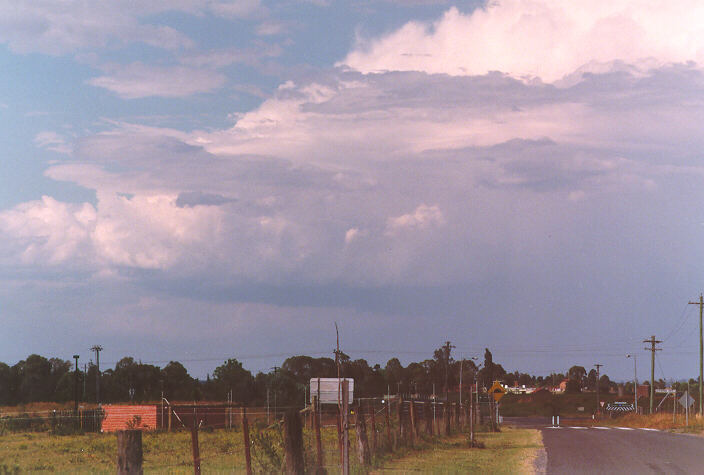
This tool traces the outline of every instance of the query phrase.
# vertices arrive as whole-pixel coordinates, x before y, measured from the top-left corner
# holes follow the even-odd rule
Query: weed
[[[282,468],[283,456],[283,440],[281,428],[278,424],[271,429],[255,429],[252,434],[251,438],[252,446],[252,454],[255,461],[264,473],[280,472]]]

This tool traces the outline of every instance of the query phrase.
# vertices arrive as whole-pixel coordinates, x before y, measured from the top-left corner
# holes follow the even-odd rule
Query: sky
[[[448,339],[456,358],[482,357],[486,346],[506,369],[543,375],[598,363],[613,380],[632,378],[634,353],[641,381],[649,376],[649,357],[642,342],[653,334],[661,341],[656,363],[656,378],[677,379],[698,375],[698,307],[689,304],[704,290],[704,39],[704,6],[700,1],[618,0],[503,0],[458,2],[425,0],[178,0],[142,2],[0,1],[0,320],[0,360],[12,365],[32,353],[89,361],[91,345],[102,344],[101,366],[113,366],[123,355],[162,366],[180,360],[194,376],[203,377],[228,358],[236,358],[252,371],[267,371],[290,355],[332,356],[337,322],[344,353],[383,365],[395,355],[405,363],[429,358]]]

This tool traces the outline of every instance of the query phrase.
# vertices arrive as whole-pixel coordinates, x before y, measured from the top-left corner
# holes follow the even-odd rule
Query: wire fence
[[[290,428],[294,417],[300,428],[300,439],[295,445],[301,446],[300,457],[306,472],[343,472],[344,438],[348,440],[348,462],[354,471],[362,471],[395,452],[426,446],[474,427],[489,416],[489,407],[477,409],[476,405],[430,400],[405,400],[401,398],[371,398],[355,401],[344,414],[336,405],[309,405],[303,410],[299,407],[279,407],[275,409],[263,407],[242,408],[231,405],[180,405],[160,404],[153,406],[157,425],[146,428],[141,424],[140,411],[126,411],[127,421],[120,430],[139,430],[144,434],[144,469],[151,471],[192,471],[197,466],[206,471],[251,471],[269,473],[283,470],[289,462]],[[51,411],[41,416],[35,414],[13,416],[13,420],[34,423],[41,419],[45,430],[52,432],[62,425],[79,428],[82,433],[100,432],[110,416],[110,406],[99,410],[71,411]],[[104,437],[115,437],[107,435],[89,439],[81,451],[88,469],[114,469],[115,453],[114,438],[107,445]],[[73,457],[72,467],[81,467],[80,457]],[[110,459],[99,466],[101,457]],[[63,469],[59,460],[54,468]]]

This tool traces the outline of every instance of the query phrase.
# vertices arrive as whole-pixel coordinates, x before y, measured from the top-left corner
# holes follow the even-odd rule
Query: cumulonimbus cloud
[[[547,82],[554,82],[582,67],[602,69],[604,63],[621,62],[648,68],[670,63],[704,60],[704,37],[701,33],[701,26],[704,22],[704,4],[695,0],[677,2],[641,0],[552,1],[548,0],[500,0],[489,2],[485,7],[466,14],[453,7],[432,24],[410,22],[394,32],[377,38],[359,39],[356,47],[340,64],[365,72],[386,71],[421,71],[434,74],[467,75],[482,75],[492,71],[499,71],[516,77],[539,78]]]

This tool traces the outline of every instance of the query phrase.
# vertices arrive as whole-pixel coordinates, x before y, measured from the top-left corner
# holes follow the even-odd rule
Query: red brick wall
[[[136,415],[140,417],[140,425],[137,427],[149,430],[157,429],[157,405],[106,405],[102,407],[105,412],[105,417],[102,423],[102,432],[111,432],[128,429],[128,422],[133,421]]]

